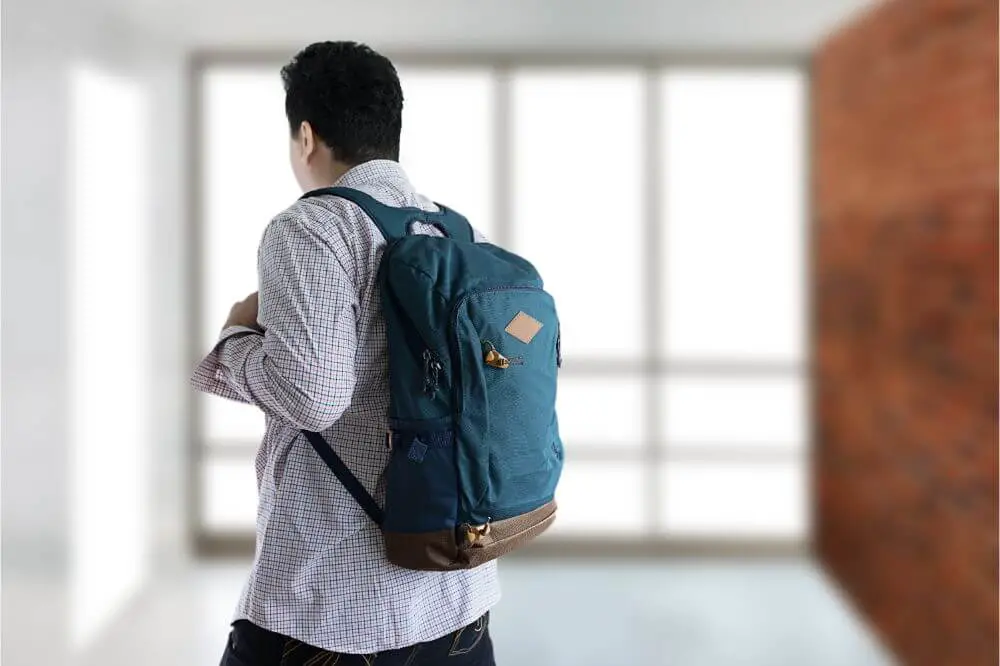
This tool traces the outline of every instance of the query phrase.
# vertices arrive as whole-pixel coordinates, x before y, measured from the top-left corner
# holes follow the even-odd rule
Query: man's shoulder
[[[358,236],[366,236],[365,229],[368,221],[352,209],[348,201],[334,196],[320,196],[298,199],[273,218],[269,224],[269,232],[303,232],[320,237],[328,241],[354,239]]]
[[[299,198],[274,218],[274,222],[281,220],[284,224],[295,223],[307,226],[328,224],[349,218],[351,214],[348,202],[341,198],[329,195]]]
[[[367,218],[356,209],[352,209],[349,201],[333,196],[321,196],[298,199],[271,220],[265,232],[261,247],[262,256],[265,256],[275,248],[290,243],[304,243],[311,246],[325,248],[331,260],[335,261],[356,280],[364,280],[366,274],[357,272],[370,264],[370,259],[376,251],[381,236],[370,228]]]

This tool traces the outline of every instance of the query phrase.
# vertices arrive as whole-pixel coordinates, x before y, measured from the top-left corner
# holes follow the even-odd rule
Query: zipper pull
[[[437,360],[432,351],[428,349],[423,352],[424,374],[423,392],[429,396],[433,396],[438,389],[440,372],[443,368],[442,364]]]
[[[492,518],[488,518],[486,523],[482,525],[463,524],[462,527],[464,544],[468,547],[474,547],[485,537],[490,535]]]
[[[511,361],[499,353],[491,342],[485,342],[486,352],[484,359],[486,364],[494,368],[503,369],[509,368]]]
[[[431,364],[431,389],[432,393],[436,391],[439,385],[440,372],[443,366],[440,362],[434,359]]]

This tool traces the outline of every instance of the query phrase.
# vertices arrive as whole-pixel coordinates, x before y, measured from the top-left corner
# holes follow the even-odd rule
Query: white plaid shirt
[[[300,434],[302,429],[320,432],[380,504],[385,500],[384,475],[389,453],[385,444],[388,402],[387,339],[375,275],[385,243],[376,227],[359,209],[341,198],[324,197],[298,201],[268,224],[259,251],[259,322],[266,332],[236,327],[223,331],[220,342],[196,369],[192,382],[199,390],[258,406],[266,415],[266,433],[255,460],[259,494],[255,559],[235,616],[309,644],[336,652],[371,654],[436,639],[476,620],[500,599],[499,580],[494,562],[466,571],[431,573],[402,569],[387,562],[380,532]],[[354,167],[336,184],[360,190],[389,205],[436,209],[431,201],[416,194],[398,163],[380,160]],[[422,233],[437,233],[432,227],[422,227]]]

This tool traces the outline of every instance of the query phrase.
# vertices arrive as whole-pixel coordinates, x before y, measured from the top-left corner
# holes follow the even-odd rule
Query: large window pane
[[[538,267],[558,302],[563,328],[563,351],[569,363],[580,357],[635,358],[643,355],[642,262],[642,148],[643,86],[638,72],[520,71],[512,78],[513,196],[514,246]]]
[[[405,99],[400,160],[417,191],[465,215],[473,226],[490,238],[493,234],[493,214],[494,152],[493,131],[495,107],[494,96],[494,78],[489,70],[438,70],[400,69],[400,77]]]
[[[660,414],[668,445],[711,447],[751,446],[772,449],[799,449],[804,445],[807,435],[805,380],[799,377],[777,378],[702,378],[680,377],[665,381]]]
[[[661,469],[662,527],[671,537],[737,538],[773,537],[802,538],[806,532],[806,480],[804,463],[796,461],[785,463],[668,463]]]
[[[662,179],[655,183],[661,210],[660,284],[645,284],[647,108],[646,75],[641,68],[521,68],[511,74],[509,96],[498,96],[496,71],[488,67],[448,68],[400,67],[405,99],[400,160],[418,191],[459,211],[492,240],[505,240],[538,267],[560,308],[565,371],[558,392],[560,428],[569,456],[557,497],[561,510],[552,535],[591,539],[803,538],[808,530],[805,459],[781,453],[802,451],[809,433],[805,378],[702,375],[587,375],[588,369],[647,358],[647,325],[654,316],[663,323],[659,351],[670,360],[796,364],[805,360],[803,80],[798,70],[671,69],[662,76],[660,100]],[[214,67],[202,82],[203,226],[202,230],[203,326],[198,333],[206,349],[214,342],[230,304],[256,288],[256,250],[266,223],[300,193],[287,164],[288,130],[277,63],[268,68]],[[251,407],[207,397],[202,403],[202,441],[209,447],[199,471],[204,531],[250,535],[253,531],[256,486],[251,453],[234,455],[234,445],[256,445],[264,429],[262,413]],[[780,453],[739,461],[725,456],[741,447]],[[704,459],[669,455],[672,447],[705,450]],[[654,434],[666,448],[661,459],[645,456]],[[509,127],[510,145],[498,147],[496,127]],[[662,313],[649,313],[645,295],[661,298]],[[660,403],[649,405],[649,389],[659,386]],[[646,431],[651,417],[660,419],[655,433]],[[495,219],[496,210],[509,210],[509,219]]]
[[[203,463],[201,479],[202,487],[202,525],[212,531],[252,533],[256,519],[257,497],[256,478],[252,458],[248,455],[245,459],[227,458],[209,458]]]
[[[572,449],[590,446],[603,449],[620,448],[637,449],[645,440],[642,411],[645,383],[641,377],[621,379],[596,379],[562,378],[559,383],[557,401],[560,434],[567,447]]]
[[[284,93],[277,69],[219,68],[206,73],[202,84],[203,106],[202,159],[204,164],[202,250],[203,342],[207,349],[214,342],[232,304],[257,288],[256,261],[257,249],[264,229],[272,217],[294,202],[300,192],[290,169],[288,157],[289,128],[284,112]]]
[[[798,361],[804,356],[804,139],[803,76],[796,70],[746,71],[673,70],[663,79],[664,233],[663,259],[666,351],[671,357]]]
[[[600,535],[609,534],[623,536],[639,533],[643,529],[645,517],[644,495],[645,479],[641,463],[619,462],[580,462],[571,460],[565,465],[556,496],[559,507],[559,513],[552,530],[553,534],[568,535],[580,534],[589,535]]]

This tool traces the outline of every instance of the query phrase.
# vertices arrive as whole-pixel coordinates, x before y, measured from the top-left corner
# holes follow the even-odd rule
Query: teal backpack
[[[303,197],[336,196],[355,203],[375,224],[387,242],[377,276],[387,326],[390,394],[388,445],[391,449],[383,510],[319,433],[304,432],[312,446],[383,533],[388,561],[409,569],[439,571],[471,568],[506,554],[542,533],[556,519],[554,495],[564,459],[555,410],[557,375],[561,363],[559,322],[552,297],[545,291],[540,276],[527,260],[488,243],[475,243],[473,230],[464,217],[443,206],[436,212],[386,206],[363,192],[345,188],[327,188],[306,193]],[[444,237],[411,233],[414,222],[434,225]]]

